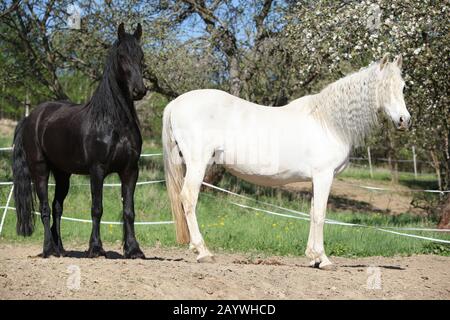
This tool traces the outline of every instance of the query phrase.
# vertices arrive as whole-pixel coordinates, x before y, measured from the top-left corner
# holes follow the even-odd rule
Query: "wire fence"
[[[365,156],[353,157],[349,158],[353,165],[368,169],[372,178],[375,170],[379,170],[379,168],[392,171],[392,174],[413,174],[416,180],[419,176],[428,175],[434,175],[436,180],[440,179],[436,174],[435,165],[443,165],[442,163],[436,164],[431,161],[417,159],[418,157],[414,145],[411,149],[411,154],[409,159],[401,159],[381,157],[373,156],[374,152],[370,147],[367,147]],[[381,151],[377,149],[377,154],[385,154],[386,152]],[[360,149],[359,154],[363,153]]]
[[[250,206],[227,199],[228,203],[241,208],[257,211],[267,214],[286,218],[306,221],[310,221],[310,216],[306,213],[265,202],[243,195],[234,192],[205,182],[203,182],[203,186],[228,194],[228,195],[251,201],[283,211],[284,213],[263,209],[264,208]],[[419,228],[384,226],[376,226],[353,223],[349,223],[331,219],[326,219],[325,224],[372,229],[405,237],[413,238],[430,241],[438,243],[450,244],[449,240],[423,236],[404,232],[405,231],[434,232],[450,232],[448,229]],[[3,209],[3,214],[0,223],[0,235],[2,231],[8,210],[17,210],[10,205],[12,198],[14,186],[12,181],[2,181],[0,186],[11,186],[6,202],[6,206],[0,206],[0,210]],[[173,221],[146,221],[142,222],[135,222],[136,225],[159,225],[172,224]],[[161,180],[141,181],[137,183],[138,186],[151,185],[166,182],[162,179]],[[87,223],[92,223],[92,220],[67,217],[62,217],[62,219],[76,222]],[[396,190],[360,185],[358,187],[374,190],[392,192]],[[437,190],[414,190],[418,192],[445,193],[450,192],[450,190],[443,191]],[[163,155],[160,153],[150,153],[141,155],[144,157],[157,157]],[[103,221],[102,224],[123,224],[119,221]],[[121,183],[104,184],[108,187],[120,187]],[[83,183],[75,186],[84,187],[89,187],[89,184]],[[39,215],[39,212],[34,212],[34,214]],[[6,151],[10,149],[1,148]],[[54,186],[54,184],[49,185]]]

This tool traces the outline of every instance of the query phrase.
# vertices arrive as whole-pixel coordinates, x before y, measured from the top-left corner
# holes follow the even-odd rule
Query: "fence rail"
[[[406,237],[430,241],[440,243],[450,244],[449,240],[421,236],[416,234],[406,233],[402,231],[438,232],[450,232],[450,230],[435,229],[427,228],[417,228],[382,226],[376,226],[350,223],[329,219],[325,219],[326,224],[338,225],[348,227],[354,227],[372,229],[401,236]],[[243,208],[262,212],[268,214],[288,218],[309,221],[309,214],[269,203],[236,193],[205,182],[202,182],[204,186],[244,199],[249,200],[284,211],[286,214],[249,206],[226,199],[231,204]],[[0,207],[3,211],[3,215],[0,224],[0,234],[2,231],[8,210],[15,210],[15,208],[10,206],[14,188],[13,182],[7,181],[5,182],[0,182],[0,185],[11,186],[5,206]],[[174,221],[155,221],[151,222],[136,222],[137,225],[159,225],[172,224]],[[137,183],[137,185],[151,185],[164,182],[166,180],[161,180],[142,181]],[[91,223],[91,220],[66,217],[62,219],[84,223]],[[426,192],[450,192],[450,190],[445,191],[433,190],[415,190]],[[121,224],[121,222],[115,221],[104,221],[105,224]],[[120,183],[105,184],[111,187],[121,187]],[[146,156],[161,156],[161,153],[155,153],[153,154],[142,154]],[[89,184],[78,184],[78,186],[89,186]],[[374,189],[374,187],[362,186],[360,187]],[[39,211],[33,213],[39,215]],[[396,190],[391,190],[385,189],[390,192]],[[381,187],[376,189],[383,190]]]

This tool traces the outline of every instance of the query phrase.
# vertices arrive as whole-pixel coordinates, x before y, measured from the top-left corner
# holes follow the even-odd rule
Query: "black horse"
[[[138,162],[141,152],[142,140],[133,100],[141,100],[146,93],[142,75],[144,64],[144,56],[140,44],[142,28],[139,23],[133,35],[126,33],[122,22],[118,29],[118,39],[111,48],[101,82],[88,103],[79,105],[64,101],[45,102],[37,106],[29,116],[21,120],[15,129],[13,159],[14,195],[17,213],[17,234],[27,236],[31,235],[34,229],[32,182],[40,203],[40,210],[44,231],[43,258],[52,255],[59,256],[65,254],[61,239],[60,226],[64,200],[69,190],[71,173],[90,176],[92,203],[92,230],[87,257],[96,257],[105,254],[100,237],[100,222],[102,215],[102,193],[104,178],[111,173],[118,173],[122,183],[124,254],[126,258],[145,258],[135,237],[134,226],[134,193],[138,175]],[[53,222],[50,228],[50,209],[48,201],[48,182],[50,171],[53,175],[56,183],[54,200],[52,206]]]

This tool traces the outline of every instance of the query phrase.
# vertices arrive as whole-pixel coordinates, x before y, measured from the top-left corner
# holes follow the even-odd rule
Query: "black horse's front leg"
[[[101,240],[100,235],[100,223],[103,211],[102,202],[102,198],[103,184],[105,176],[104,170],[101,166],[97,166],[92,168],[90,174],[91,193],[92,199],[92,209],[91,213],[92,217],[92,231],[90,239],[89,248],[87,254],[88,258],[92,258],[100,256],[107,256],[103,249]]]
[[[134,225],[135,214],[134,209],[134,196],[135,188],[138,177],[138,170],[137,166],[130,169],[125,170],[120,173],[122,188],[123,210],[123,220],[124,254],[125,258],[129,258],[133,259],[140,258],[146,258],[140,248],[135,236]]]

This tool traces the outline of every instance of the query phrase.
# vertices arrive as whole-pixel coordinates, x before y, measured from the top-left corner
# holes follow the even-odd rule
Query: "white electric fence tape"
[[[385,229],[415,231],[444,232],[450,232],[450,230],[446,229],[419,228],[407,227],[375,226],[348,223],[329,219],[325,219],[325,223],[330,224],[354,227],[372,228],[380,231],[408,237],[450,244],[450,241],[400,232]],[[240,198],[253,201],[301,216],[302,217],[284,214],[236,203],[232,201],[227,201],[242,208],[254,210],[277,216],[302,220],[309,221],[309,214],[291,209],[286,208],[246,196],[203,182],[203,185]],[[7,210],[15,210],[15,208],[9,206],[13,191],[12,187],[7,200],[6,206],[0,208],[4,210],[0,226],[0,233],[1,233],[6,215]],[[150,225],[173,224],[173,221],[158,221],[154,222],[135,222],[136,225]],[[72,221],[87,223],[92,223],[92,220],[67,217],[62,216],[62,219]],[[165,180],[140,181],[135,185],[146,185],[165,182]],[[397,191],[384,188],[358,185],[359,187],[371,190],[386,191]],[[450,192],[450,190],[441,191],[439,190],[408,190],[418,192],[445,193]],[[102,221],[101,224],[118,225],[124,224],[123,222],[111,221]],[[141,154],[141,157],[146,157],[161,156],[163,153],[155,153],[151,154]],[[121,183],[108,183],[103,186],[112,187],[120,187]],[[0,182],[0,185],[13,185],[13,182]],[[90,184],[86,183],[71,185],[74,186],[89,186]],[[0,148],[0,151],[8,150],[12,150],[12,148]],[[49,184],[49,186],[54,186],[54,184]],[[37,211],[34,213],[40,215]]]

